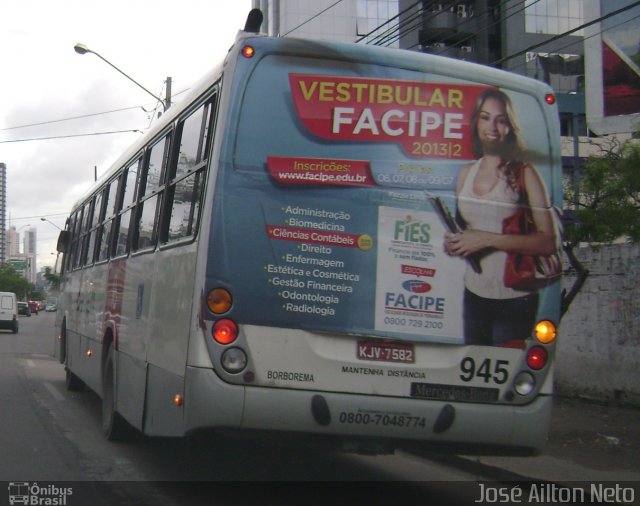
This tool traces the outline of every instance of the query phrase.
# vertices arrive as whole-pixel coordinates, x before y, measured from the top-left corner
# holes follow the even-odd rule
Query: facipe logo
[[[413,293],[425,293],[429,292],[432,288],[430,284],[420,280],[408,280],[402,283],[402,287],[406,290]]]

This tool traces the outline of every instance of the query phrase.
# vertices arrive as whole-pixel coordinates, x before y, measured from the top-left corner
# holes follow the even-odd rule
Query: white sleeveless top
[[[483,195],[476,194],[473,189],[475,179],[479,170],[480,160],[477,160],[471,167],[458,196],[458,209],[468,228],[496,233],[502,233],[502,221],[517,210],[518,195],[509,184],[505,177],[501,176],[495,186],[487,193]],[[504,286],[503,278],[507,252],[496,250],[490,250],[480,258],[481,274],[475,273],[468,263],[464,278],[466,287],[475,294],[484,298],[497,299],[506,299],[525,296],[528,292],[511,289]]]

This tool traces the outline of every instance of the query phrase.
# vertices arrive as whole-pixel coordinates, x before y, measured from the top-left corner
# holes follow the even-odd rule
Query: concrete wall
[[[556,389],[559,393],[582,396],[605,400],[611,400],[640,405],[640,288],[638,284],[640,276],[640,245],[617,244],[596,248],[589,247],[578,250],[577,256],[590,273],[588,279],[562,320],[561,324],[556,365]],[[575,279],[575,275],[568,274],[562,283],[568,290]]]

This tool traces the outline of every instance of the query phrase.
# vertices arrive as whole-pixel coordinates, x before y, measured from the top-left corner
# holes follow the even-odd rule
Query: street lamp
[[[51,221],[44,217],[41,217],[40,220],[46,222],[47,222],[60,230],[62,230],[63,229]]]
[[[110,62],[98,53],[90,49],[85,45],[81,43],[78,43],[73,47],[77,54],[83,55],[87,53],[91,53],[95,55],[119,72],[162,104],[164,112],[171,106],[170,91],[170,86],[171,78],[167,77],[167,97],[166,101],[157,96]]]

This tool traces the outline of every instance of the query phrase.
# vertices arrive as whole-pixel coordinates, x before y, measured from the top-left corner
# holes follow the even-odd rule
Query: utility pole
[[[169,75],[166,79],[166,86],[165,105],[165,110],[168,109],[171,105],[172,83],[172,79]]]

